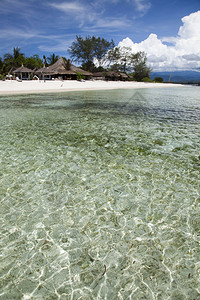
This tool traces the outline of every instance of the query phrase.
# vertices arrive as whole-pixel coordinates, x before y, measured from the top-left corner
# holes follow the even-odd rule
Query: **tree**
[[[128,72],[133,72],[134,78],[135,80],[140,81],[145,77],[149,77],[151,70],[147,65],[147,61],[146,54],[143,52],[131,53],[131,48],[125,47],[116,47],[110,50],[109,50],[106,56],[106,57],[110,64],[112,69],[119,71]]]
[[[64,62],[66,70],[70,70],[71,64],[71,63],[70,59],[67,59],[63,57]]]
[[[0,75],[2,73],[3,65],[2,58],[0,56]]]
[[[136,53],[131,55],[131,59],[133,67],[134,72],[133,73],[134,79],[138,81],[140,81],[144,78],[150,78],[151,68],[147,66],[147,60],[145,52],[138,52]]]
[[[37,69],[41,68],[43,64],[42,60],[41,60],[37,54],[34,55],[30,57],[26,58],[25,63],[24,63],[27,68],[34,69],[36,68]]]
[[[47,57],[47,61],[49,65],[51,65],[55,63],[59,58],[58,54],[57,57],[54,53],[49,56],[51,57]]]
[[[159,83],[163,83],[164,79],[161,77],[156,77],[152,80]]]
[[[47,59],[45,55],[43,55],[43,63],[45,67],[47,64]]]
[[[19,67],[24,63],[25,59],[24,54],[20,52],[20,48],[16,47],[17,48],[13,48],[13,54],[7,53],[4,55],[4,62],[8,68],[15,67]]]
[[[109,65],[110,67],[111,65],[111,69],[115,71],[119,71],[120,70],[122,65],[121,62],[121,57],[120,48],[118,47],[114,47],[113,49],[109,50],[107,54],[105,56],[105,60],[107,60]]]
[[[20,48],[16,47],[17,48],[13,48],[13,54],[8,53],[4,54],[3,67],[2,66],[3,72],[3,73],[7,73],[13,68],[17,68],[21,66],[24,63],[25,59],[24,54],[20,52]]]
[[[89,71],[93,71],[94,67],[94,60],[95,58],[98,62],[99,66],[101,66],[102,62],[103,59],[108,50],[114,47],[114,43],[113,41],[109,42],[103,38],[92,36],[87,36],[85,39],[80,36],[76,36],[76,39],[68,50],[74,60],[82,63],[82,67],[87,70]]]

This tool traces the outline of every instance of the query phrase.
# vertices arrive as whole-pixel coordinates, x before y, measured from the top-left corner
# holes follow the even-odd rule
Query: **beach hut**
[[[39,69],[34,71],[34,74],[39,77],[40,80],[52,79],[52,77],[54,74],[55,73],[50,71],[52,70],[49,70],[49,67],[47,67],[44,65],[43,67]]]
[[[116,81],[118,80],[123,81],[127,80],[129,76],[124,73],[116,71],[105,71],[103,72],[99,72],[93,73],[93,79],[98,80]]]
[[[106,80],[106,72],[97,72],[93,73],[93,79],[96,80]]]
[[[70,70],[76,73],[76,78],[79,73],[80,76],[84,76],[85,79],[91,79],[93,75],[92,73],[84,70],[71,64],[70,65]]]
[[[25,67],[22,64],[22,66],[14,71],[13,72],[15,75],[16,76],[20,79],[23,80],[30,80],[30,75],[33,74],[33,70],[30,69]]]
[[[129,76],[126,74],[121,72],[119,73],[120,75],[120,80],[125,81],[129,79]]]
[[[89,79],[91,78],[93,74],[89,72],[83,70],[73,65],[68,61],[62,57],[60,57],[56,62],[48,67],[42,66],[44,67],[40,69],[35,72],[36,75],[39,76],[40,79],[72,79],[76,80],[78,75],[83,76],[84,76],[85,79]]]

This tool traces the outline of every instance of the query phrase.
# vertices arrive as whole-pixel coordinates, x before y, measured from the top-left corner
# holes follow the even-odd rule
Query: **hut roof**
[[[129,78],[129,76],[127,74],[120,72],[120,76],[123,78]]]
[[[106,72],[97,72],[93,73],[93,76],[96,77],[106,77],[104,76],[108,73]]]
[[[67,70],[65,61],[64,61],[63,57],[60,57],[54,64],[49,66],[48,68],[49,72],[56,74],[61,74],[65,75],[66,74],[71,75],[76,74],[76,73],[69,69],[70,70]]]
[[[35,71],[36,74],[42,74],[40,73],[45,74],[50,74],[48,75],[52,74],[56,74],[52,72],[51,72],[48,67],[43,66],[43,67]]]
[[[107,73],[107,77],[108,76],[117,78],[120,77],[120,73],[116,71],[108,71]]]
[[[82,75],[86,75],[91,76],[92,74],[92,73],[82,70],[82,69],[75,66],[71,64],[69,64],[69,69],[66,68],[66,63],[62,56],[53,64],[48,67],[44,67],[36,71],[38,72],[35,73],[41,73],[41,72],[45,74],[53,74],[70,75],[76,75],[78,72],[82,74]]]
[[[83,75],[90,76],[94,75],[90,72],[86,71],[71,64],[70,66],[70,70],[74,71],[76,73],[81,73]]]
[[[14,71],[12,72],[15,73],[31,73],[34,71],[30,69],[25,67],[22,65],[22,66]]]

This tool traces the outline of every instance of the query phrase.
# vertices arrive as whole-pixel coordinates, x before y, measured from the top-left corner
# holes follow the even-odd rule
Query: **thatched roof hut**
[[[89,76],[89,77],[93,75],[91,72],[86,71],[71,64],[70,66],[70,70],[76,73],[76,74],[79,73],[82,75],[87,76],[85,77]]]
[[[24,80],[30,79],[30,75],[33,74],[33,70],[30,69],[25,67],[22,65],[22,66],[14,71],[12,72],[19,77],[21,79],[26,79]]]
[[[121,81],[122,80],[127,80],[129,77],[127,74],[120,72]]]
[[[51,72],[49,69],[49,68],[44,65],[43,67],[37,70],[35,70],[34,74],[36,74],[40,79],[51,78],[52,75],[53,77],[54,73],[55,72]]]
[[[106,76],[107,72],[96,72],[94,73],[93,74],[93,79],[98,80],[106,80]]]
[[[99,72],[93,73],[93,78],[97,80],[113,80],[111,81],[120,80],[127,80],[129,76],[124,73],[116,71],[105,71],[103,72]]]
[[[60,77],[64,79],[77,79],[77,73],[86,77],[86,78],[90,78],[92,75],[92,73],[85,71],[73,65],[62,57],[61,57],[52,65],[51,65],[48,67],[42,66],[44,67],[40,69],[35,72],[38,76],[47,78],[48,77],[52,78],[52,77],[56,78]]]

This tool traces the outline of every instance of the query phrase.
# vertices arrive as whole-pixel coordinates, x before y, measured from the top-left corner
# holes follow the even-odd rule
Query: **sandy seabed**
[[[155,83],[133,82],[109,81],[110,82],[104,81],[81,81],[69,80],[63,81],[57,80],[53,81],[53,80],[46,81],[42,80],[34,81],[24,81],[20,82],[13,80],[8,80],[4,81],[0,81],[0,95],[11,94],[25,94],[40,93],[65,92],[70,91],[91,90],[95,90],[118,89],[124,89],[147,88],[156,88],[171,87],[182,86],[178,84],[166,83]]]

